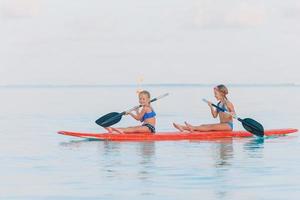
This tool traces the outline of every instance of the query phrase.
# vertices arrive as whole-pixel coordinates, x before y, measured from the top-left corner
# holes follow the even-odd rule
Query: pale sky
[[[0,85],[13,84],[134,84],[140,76],[144,77],[144,83],[295,83],[299,83],[300,51],[300,0],[294,0],[183,0],[117,0],[113,1],[101,0],[0,0]]]

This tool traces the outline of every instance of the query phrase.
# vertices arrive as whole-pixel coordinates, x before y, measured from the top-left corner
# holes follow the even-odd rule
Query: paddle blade
[[[258,122],[250,118],[240,119],[241,118],[237,119],[242,122],[243,127],[249,132],[257,136],[262,137],[264,136],[264,129],[262,125]]]
[[[120,113],[114,112],[110,112],[112,113],[109,113],[101,117],[94,122],[100,126],[104,127],[108,127],[113,125],[117,123],[121,120],[122,116]]]

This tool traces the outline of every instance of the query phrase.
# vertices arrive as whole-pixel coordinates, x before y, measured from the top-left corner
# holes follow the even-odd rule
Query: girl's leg
[[[181,132],[184,132],[185,130],[189,131],[189,128],[186,126],[174,123],[173,122],[173,126]]]
[[[232,130],[230,126],[226,123],[212,124],[206,124],[198,126],[193,126],[186,122],[185,123],[187,127],[188,127],[190,132],[197,131],[203,132],[204,131],[230,131]]]
[[[123,128],[116,128],[112,127],[112,130],[117,133],[122,134],[124,134]]]
[[[144,126],[135,126],[135,127],[119,128],[111,128],[115,131],[121,134],[128,133],[151,133],[151,132],[148,127]]]
[[[104,128],[109,132],[107,133],[113,134],[114,133],[123,134],[124,132],[123,133],[122,128],[107,127]]]
[[[113,133],[113,131],[112,127],[105,127],[105,128],[108,132],[109,133]]]

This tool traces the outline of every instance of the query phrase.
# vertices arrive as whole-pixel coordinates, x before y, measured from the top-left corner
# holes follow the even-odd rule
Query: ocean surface
[[[150,142],[115,142],[93,141],[58,135],[56,131],[65,130],[88,132],[102,132],[106,131],[93,122],[104,114],[114,111],[121,112],[138,104],[135,86],[22,86],[1,86],[0,91],[1,95],[0,130],[1,137],[0,144],[0,199],[26,199],[30,200],[43,199],[49,200],[86,199],[101,199],[110,200],[129,199],[133,200],[148,199],[168,200],[179,199],[231,200],[252,199],[274,200],[279,199],[300,199],[300,146],[299,133],[281,137],[231,139],[211,141],[172,141]],[[229,86],[230,93],[229,97],[234,104],[239,117],[251,117],[262,123],[266,129],[283,128],[300,128],[300,122],[300,87],[291,85],[263,86]],[[170,123],[187,121],[193,124],[212,123],[218,122],[211,117],[208,106],[200,100],[206,98],[215,101],[211,86],[191,85],[150,85],[142,88],[149,90],[153,97],[169,92],[169,96],[152,104],[158,114],[157,131],[175,131]],[[129,117],[124,117],[117,127],[129,126],[139,124]],[[235,129],[241,131],[242,127],[236,120]]]

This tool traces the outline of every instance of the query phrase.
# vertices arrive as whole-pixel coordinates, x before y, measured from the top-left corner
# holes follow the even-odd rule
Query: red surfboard
[[[171,140],[169,141],[180,140],[212,140],[225,138],[244,137],[253,137],[253,134],[246,131],[220,131],[198,132],[189,133],[185,132],[158,132],[154,134],[148,133],[147,134],[141,133],[122,134],[100,133],[84,133],[65,131],[60,131],[57,133],[64,135],[78,137],[82,138],[102,140],[115,141],[166,141]],[[281,129],[265,130],[265,136],[269,136],[284,135],[297,132],[299,130],[290,128],[288,129]]]

